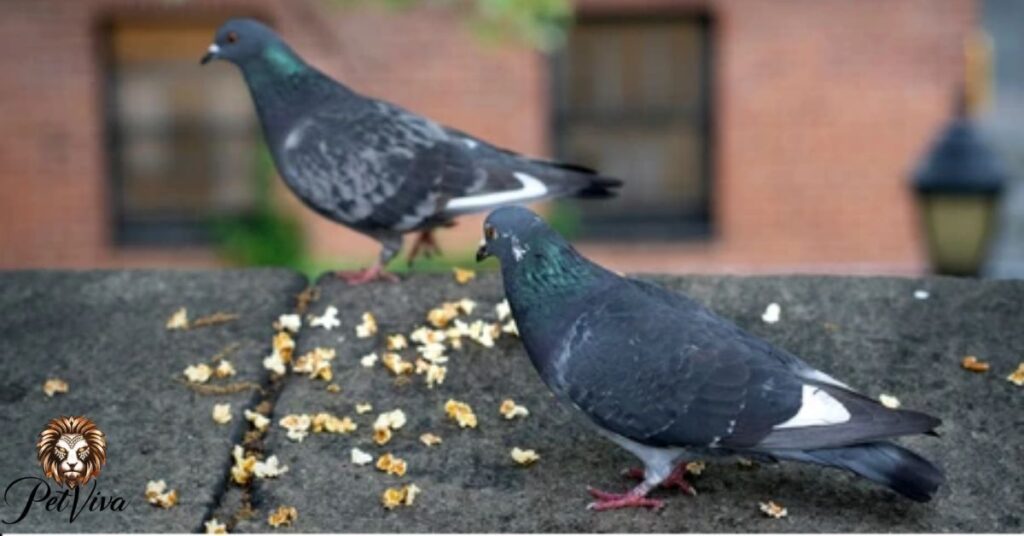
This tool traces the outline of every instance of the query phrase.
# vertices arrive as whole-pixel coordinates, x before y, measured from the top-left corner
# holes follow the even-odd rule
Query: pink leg
[[[675,467],[670,475],[658,485],[662,488],[667,489],[676,488],[691,496],[696,496],[697,492],[685,478],[687,462],[681,462]],[[623,476],[635,479],[643,480],[645,476],[645,471],[641,468],[633,468],[624,471]]]
[[[664,502],[646,497],[649,490],[645,485],[642,484],[623,494],[616,494],[602,491],[588,486],[588,492],[597,500],[587,506],[589,510],[602,511],[625,508],[638,507],[648,508],[658,510],[664,507]]]
[[[408,266],[411,266],[417,257],[422,253],[424,257],[429,258],[436,254],[440,254],[441,251],[434,238],[432,230],[424,230],[419,233],[409,252],[407,259]]]
[[[335,276],[344,280],[351,285],[356,286],[379,280],[395,283],[399,281],[397,276],[389,272],[385,271],[383,265],[379,262],[377,262],[366,269],[353,271],[339,271],[335,272]]]

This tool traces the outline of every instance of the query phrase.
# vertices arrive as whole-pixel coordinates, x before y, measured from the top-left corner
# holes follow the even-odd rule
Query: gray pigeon
[[[693,493],[685,478],[685,460],[703,456],[738,455],[764,461],[791,460],[844,469],[884,485],[913,500],[928,501],[944,480],[942,472],[925,458],[886,440],[898,436],[933,433],[941,420],[923,413],[887,408],[786,351],[748,333],[689,298],[646,282],[622,277],[587,260],[537,216],[522,207],[504,207],[489,215],[484,226],[484,240],[477,254],[478,261],[493,255],[500,261],[505,292],[528,355],[543,380],[559,398],[583,412],[602,434],[642,460],[641,484],[623,495],[590,489],[597,501],[590,506],[599,510],[636,506],[660,508],[664,503],[646,496],[657,486],[676,486]]]
[[[410,264],[422,250],[426,256],[439,251],[430,233],[437,227],[451,225],[457,216],[489,210],[499,206],[567,196],[610,198],[621,182],[580,166],[528,158],[494,146],[462,132],[441,125],[389,103],[363,96],[308,65],[267,26],[250,19],[232,19],[221,26],[201,64],[216,59],[228,60],[240,68],[253,97],[263,131],[277,167],[286,184],[310,208],[329,219],[376,239],[384,246],[377,262],[370,269],[338,274],[355,284],[380,278],[395,279],[382,269],[400,251],[404,233],[421,232],[409,255]]]

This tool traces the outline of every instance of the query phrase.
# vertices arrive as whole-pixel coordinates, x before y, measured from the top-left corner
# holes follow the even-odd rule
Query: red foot
[[[416,258],[421,254],[426,258],[430,258],[441,254],[441,250],[434,238],[431,230],[424,230],[419,233],[409,252],[407,259],[408,266],[411,266]]]
[[[588,492],[597,500],[587,506],[589,510],[602,511],[625,508],[638,507],[648,508],[656,510],[662,509],[666,504],[662,501],[646,497],[646,491],[638,487],[624,494],[618,494],[605,492],[588,486]]]
[[[384,270],[380,264],[376,264],[363,270],[351,271],[339,271],[335,272],[335,276],[344,280],[351,285],[356,286],[379,280],[393,283],[397,283],[399,280],[397,276]]]
[[[697,492],[685,478],[686,472],[686,462],[682,462],[675,467],[670,475],[658,485],[665,489],[676,488],[689,495],[696,496]],[[634,479],[641,480],[645,479],[645,471],[641,468],[631,468],[623,472],[623,476]]]

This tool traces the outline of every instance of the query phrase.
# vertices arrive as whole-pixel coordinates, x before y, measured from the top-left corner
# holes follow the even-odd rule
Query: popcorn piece
[[[762,316],[762,320],[766,323],[771,324],[777,323],[780,319],[781,313],[781,306],[777,303],[770,303],[767,307],[765,311]]]
[[[501,326],[498,324],[488,324],[480,320],[475,320],[469,327],[468,337],[484,347],[491,348],[494,346],[494,340],[501,334]]]
[[[526,407],[516,404],[514,400],[510,399],[505,399],[501,404],[499,411],[505,418],[507,420],[511,420],[517,417],[525,418],[530,414]]]
[[[273,340],[273,345],[272,345],[274,353],[278,355],[283,362],[290,363],[294,351],[295,345],[294,339],[285,331],[281,331],[276,334]]]
[[[263,359],[263,364],[264,368],[271,371],[280,376],[286,375],[286,366],[280,355],[276,352]]]
[[[258,479],[275,478],[287,472],[289,467],[280,465],[280,463],[276,455],[272,455],[263,462],[256,462],[253,467],[253,473]]]
[[[386,345],[388,350],[397,351],[404,349],[408,347],[408,342],[406,338],[403,334],[396,334],[387,336],[387,341]]]
[[[463,285],[475,278],[476,272],[472,270],[455,267],[454,266],[453,271],[454,279],[458,284]]]
[[[422,491],[414,484],[410,484],[399,488],[389,488],[384,491],[381,497],[382,504],[386,509],[390,510],[402,505],[406,506],[410,506],[414,503],[415,497]]]
[[[962,368],[974,372],[980,373],[988,371],[990,367],[989,363],[978,360],[976,356],[970,355],[963,358],[961,362]]]
[[[334,349],[318,347],[296,359],[293,365],[293,372],[300,373],[306,373],[312,379],[322,379],[329,382],[333,377],[333,372],[331,366],[331,362],[335,357],[336,353]]]
[[[363,466],[368,464],[373,461],[373,456],[370,454],[358,448],[351,448],[351,462],[355,465],[359,466]]]
[[[364,414],[369,412],[373,410],[372,404],[368,403],[360,403],[355,405],[355,411],[359,414]]]
[[[372,353],[364,356],[360,359],[360,362],[363,367],[369,368],[373,367],[376,362],[378,361],[378,357],[376,353]]]
[[[886,394],[879,395],[879,400],[882,405],[888,408],[893,409],[900,408],[901,404],[900,400],[894,396]]]
[[[445,403],[445,411],[449,418],[453,419],[459,424],[460,428],[477,428],[477,418],[472,409],[468,404],[451,399]]]
[[[290,414],[280,419],[279,425],[288,430],[286,436],[294,441],[300,442],[308,435],[312,422],[311,416],[305,414]]]
[[[426,378],[425,380],[428,388],[431,389],[436,385],[442,384],[446,377],[447,369],[446,367],[433,364],[428,364],[426,371]]]
[[[221,523],[215,518],[212,518],[204,523],[205,531],[206,534],[228,534],[227,529],[225,524]]]
[[[427,315],[428,322],[436,328],[444,328],[453,320],[458,316],[460,311],[458,303],[454,302],[445,302],[440,306],[429,311]]]
[[[166,509],[170,508],[177,504],[178,496],[176,490],[167,491],[167,484],[163,479],[156,481],[149,481],[146,487],[145,496],[148,502],[152,505]]]
[[[502,326],[501,331],[512,335],[518,338],[519,334],[517,325],[514,320],[510,320],[503,325]]]
[[[313,327],[321,327],[329,331],[336,327],[340,327],[341,323],[337,318],[338,310],[334,305],[327,307],[323,315],[319,317],[311,317],[309,324]]]
[[[422,443],[427,446],[434,446],[442,443],[442,438],[432,433],[424,433],[419,438]]]
[[[265,431],[270,423],[270,419],[263,415],[255,411],[245,409],[243,413],[245,417],[253,426],[257,431]]]
[[[187,310],[185,307],[182,307],[174,312],[169,318],[166,323],[166,330],[183,330],[188,329],[189,325]]]
[[[367,338],[376,334],[378,329],[376,320],[372,313],[366,312],[362,314],[362,323],[356,327],[356,333],[358,338]]]
[[[326,391],[332,393],[339,393],[341,392],[341,388],[338,384],[334,383],[330,383],[326,388]]]
[[[416,348],[421,357],[435,364],[442,364],[447,362],[449,358],[445,355],[446,347],[440,343],[429,343]],[[452,339],[453,341],[459,339]]]
[[[396,376],[406,374],[413,372],[414,368],[413,364],[403,360],[402,356],[398,354],[389,352],[384,354],[381,360],[384,366]]]
[[[231,470],[232,481],[241,486],[243,486],[249,483],[254,472],[257,460],[254,455],[246,455],[243,448],[239,445],[235,445],[232,451],[232,456],[234,463]]]
[[[297,519],[298,515],[297,509],[294,507],[281,505],[268,517],[268,523],[271,527],[278,528],[282,526],[287,526]]]
[[[930,294],[927,290],[919,289],[914,291],[913,295],[915,299],[922,300],[927,300],[930,296]]]
[[[381,413],[378,417],[373,425],[373,429],[389,429],[396,430],[401,428],[406,424],[407,420],[406,416],[401,409],[396,409],[389,412]]]
[[[1024,362],[1022,362],[1018,365],[1017,369],[1008,376],[1007,375],[1007,380],[1013,383],[1018,386],[1024,386]]]
[[[301,316],[298,314],[284,314],[279,316],[278,320],[274,326],[275,329],[281,331],[285,330],[294,334],[299,332],[301,328],[302,322]]]
[[[407,467],[406,461],[400,458],[396,457],[389,453],[386,453],[378,458],[376,465],[377,469],[383,472],[401,477],[406,473]]]
[[[424,326],[420,326],[410,334],[409,338],[410,340],[424,345],[433,344],[440,344],[446,339],[446,332],[442,330],[435,330]]]
[[[422,491],[419,487],[414,484],[410,484],[403,487],[405,494],[403,502],[404,506],[410,506],[414,503],[415,497]]]
[[[539,456],[533,449],[521,449],[518,447],[514,447],[511,451],[511,456],[518,464],[526,466],[534,463],[539,460]]]
[[[457,308],[467,315],[470,315],[476,307],[476,302],[468,298],[463,298],[457,302]]]
[[[215,422],[219,424],[225,424],[231,421],[232,417],[231,410],[231,403],[225,403],[223,404],[215,404],[212,413],[212,417]]]
[[[236,374],[236,370],[230,362],[226,360],[222,360],[214,370],[214,375],[218,378],[224,378],[232,376]]]
[[[206,363],[201,363],[197,365],[190,365],[184,370],[184,374],[189,382],[199,384],[207,382],[211,376],[213,370]]]
[[[503,321],[511,317],[511,312],[509,304],[507,299],[499,303],[495,307],[495,312],[499,321]]]
[[[69,386],[67,382],[58,378],[50,378],[45,381],[42,388],[45,395],[52,398],[56,394],[61,393],[61,394],[69,392]]]
[[[685,468],[687,473],[691,474],[695,476],[699,476],[703,473],[706,468],[706,463],[703,461],[693,461],[686,464]]]
[[[375,428],[373,436],[374,442],[379,445],[385,445],[390,441],[392,437],[392,433],[390,428]]]
[[[329,413],[321,412],[313,416],[311,423],[313,433],[319,433],[323,432],[345,434],[356,430],[358,426],[349,417],[339,418]]]
[[[788,516],[788,512],[786,508],[772,501],[768,501],[767,503],[759,503],[760,510],[767,516],[778,519]]]

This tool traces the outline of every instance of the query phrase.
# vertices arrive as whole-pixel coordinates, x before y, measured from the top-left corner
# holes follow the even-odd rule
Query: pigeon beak
[[[486,242],[482,241],[476,253],[476,260],[478,263],[482,261],[491,256],[489,251],[487,250],[487,246]]]
[[[208,51],[201,59],[199,64],[204,65],[213,60],[219,57],[218,55],[220,50],[218,44],[211,44],[208,49]]]

